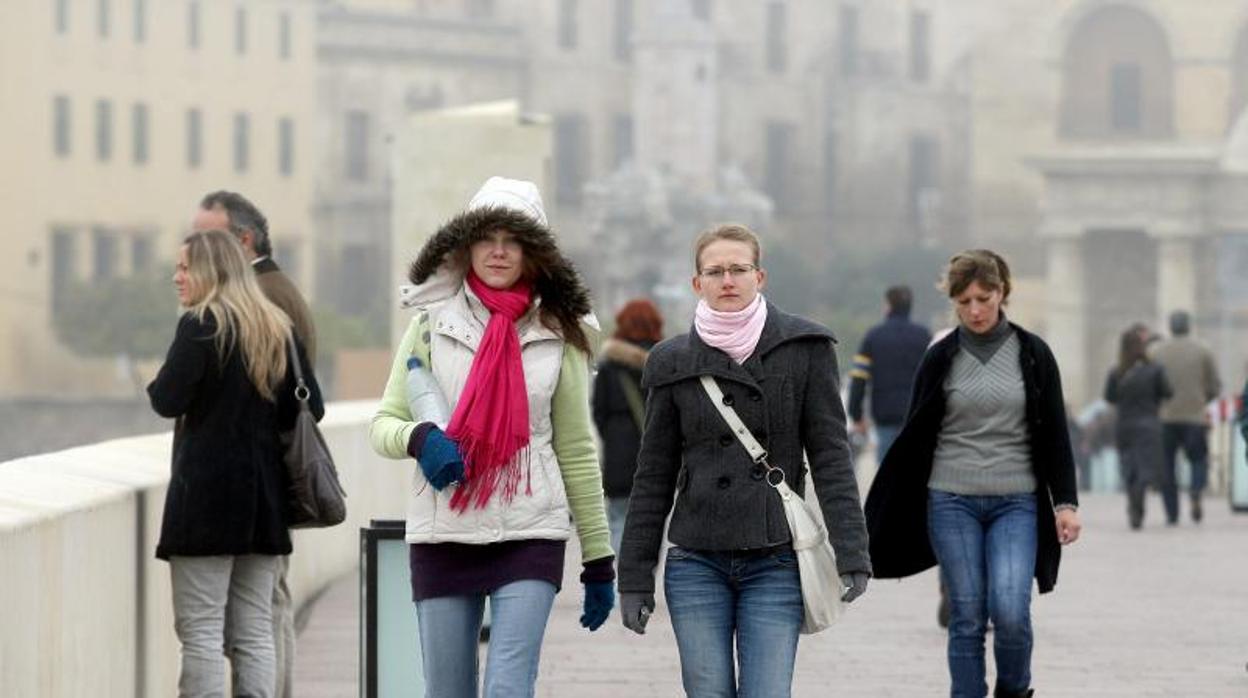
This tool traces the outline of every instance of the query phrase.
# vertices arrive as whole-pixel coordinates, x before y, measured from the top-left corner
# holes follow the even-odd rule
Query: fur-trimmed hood
[[[467,270],[461,261],[464,257],[457,253],[484,239],[493,230],[504,228],[514,235],[523,247],[527,265],[534,261],[537,273],[533,280],[535,293],[544,309],[563,319],[578,320],[592,330],[597,330],[597,320],[593,317],[590,295],[571,261],[559,250],[553,234],[549,228],[523,212],[499,206],[488,206],[463,211],[445,223],[425,244],[409,268],[408,276],[412,285],[401,288],[401,305],[405,308],[425,307],[445,300],[458,292],[463,285]]]
[[[649,349],[627,341],[609,337],[603,344],[600,354],[604,361],[612,361],[641,372],[649,353]]]

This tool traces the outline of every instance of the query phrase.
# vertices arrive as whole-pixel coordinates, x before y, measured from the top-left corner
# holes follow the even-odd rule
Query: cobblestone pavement
[[[1119,496],[1097,495],[1084,497],[1084,539],[1066,551],[1057,591],[1034,600],[1033,613],[1036,641],[1032,675],[1039,697],[1248,697],[1248,515],[1233,515],[1224,501],[1208,501],[1205,522],[1169,528],[1160,524],[1160,500],[1152,494],[1144,530],[1132,533],[1126,525],[1125,500]],[[801,640],[794,684],[794,696],[946,696],[945,635],[935,624],[937,581],[934,571],[899,582],[876,580],[833,629]],[[662,600],[646,636],[637,636],[621,627],[617,616],[593,635],[578,627],[580,585],[568,584],[557,599],[544,646],[538,695],[549,698],[680,696],[679,669],[674,640]],[[335,585],[312,610],[300,638],[296,685],[301,698],[356,696],[357,582],[354,575]],[[570,564],[565,579],[575,581],[578,566]],[[569,549],[569,561],[576,560],[575,543]]]

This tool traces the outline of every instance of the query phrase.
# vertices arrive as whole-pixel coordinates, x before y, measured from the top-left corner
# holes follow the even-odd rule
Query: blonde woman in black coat
[[[262,294],[238,241],[227,232],[211,231],[192,234],[179,251],[174,281],[184,311],[164,364],[148,389],[152,406],[160,415],[176,419],[172,468],[156,555],[170,563],[176,632],[182,645],[179,696],[219,696],[225,681],[224,646],[235,647],[234,695],[268,697],[275,692],[275,661],[271,615],[271,598],[278,556],[292,552],[285,510],[286,480],[278,431],[292,427],[299,408],[294,395],[295,379],[288,347],[292,322]],[[310,393],[309,404],[318,420],[324,411],[319,388],[301,346],[298,354]]]

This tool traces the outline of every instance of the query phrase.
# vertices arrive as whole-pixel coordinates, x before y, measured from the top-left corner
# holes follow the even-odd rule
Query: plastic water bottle
[[[410,357],[407,362],[408,372],[406,386],[409,409],[413,422],[431,422],[444,428],[450,419],[450,411],[446,400],[432,374],[418,357]]]

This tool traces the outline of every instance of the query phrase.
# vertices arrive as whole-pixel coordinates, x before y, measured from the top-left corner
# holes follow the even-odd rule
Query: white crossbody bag
[[[712,376],[704,375],[700,378],[702,386],[719,412],[756,464],[766,469],[766,481],[781,497],[798,565],[804,608],[803,624],[801,630],[803,634],[816,633],[828,627],[842,614],[842,588],[834,551],[829,541],[826,528],[804,500],[787,486],[783,470],[773,467],[767,460],[768,453],[753,436],[734,409],[724,403],[722,392]]]

